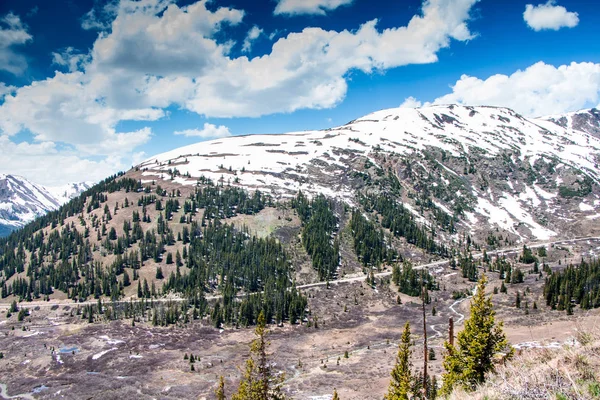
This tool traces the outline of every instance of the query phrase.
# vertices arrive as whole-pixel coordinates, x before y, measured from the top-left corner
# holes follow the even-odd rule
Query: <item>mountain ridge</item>
[[[47,212],[56,210],[61,206],[91,186],[91,182],[68,184],[57,187],[46,187],[32,182],[21,176],[12,174],[0,174],[0,236],[8,235],[12,231],[22,227],[36,218],[46,214]]]
[[[195,185],[200,177],[249,189],[264,191],[279,199],[292,197],[299,189],[311,195],[322,194],[356,206],[355,191],[358,184],[354,178],[356,163],[367,160],[380,171],[390,168],[398,174],[408,170],[400,165],[402,160],[411,159],[423,175],[433,175],[432,167],[443,180],[428,179],[432,184],[443,186],[453,177],[468,185],[454,194],[464,197],[469,206],[465,213],[464,223],[474,229],[486,220],[521,237],[548,239],[563,229],[562,223],[547,227],[543,213],[561,214],[556,205],[562,197],[582,198],[575,210],[593,220],[600,215],[595,213],[600,204],[597,194],[584,198],[596,190],[600,177],[600,140],[596,135],[595,126],[600,123],[600,115],[593,109],[572,113],[564,120],[556,117],[526,118],[508,108],[484,106],[477,107],[446,105],[414,109],[400,108],[381,110],[356,119],[342,126],[318,131],[291,132],[286,134],[222,138],[190,145],[151,157],[136,167],[142,171],[142,183],[156,179],[167,179],[181,185]],[[437,206],[453,213],[456,200],[445,203],[439,199],[433,199]],[[524,225],[530,232],[519,232]],[[506,184],[501,187],[502,178],[506,178]]]

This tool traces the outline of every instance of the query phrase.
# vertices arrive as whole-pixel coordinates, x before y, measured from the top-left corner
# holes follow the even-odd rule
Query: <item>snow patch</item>
[[[115,347],[110,349],[109,349],[93,355],[92,358],[94,360],[96,360],[100,358],[106,354],[112,351],[117,350],[117,348]]]

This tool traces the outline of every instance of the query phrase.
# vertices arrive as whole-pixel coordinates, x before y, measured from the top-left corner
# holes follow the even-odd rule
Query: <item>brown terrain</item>
[[[225,376],[227,394],[235,390],[253,335],[252,328],[215,330],[208,320],[167,327],[153,327],[149,322],[128,320],[89,323],[79,315],[77,302],[53,300],[49,303],[21,304],[30,309],[31,315],[18,323],[16,314],[7,319],[4,311],[0,315],[0,348],[5,357],[0,362],[1,396],[17,398],[136,399],[212,399],[219,375]],[[363,279],[314,287],[302,290],[309,298],[311,327],[306,322],[296,325],[270,326],[271,358],[277,369],[285,373],[285,391],[295,399],[329,399],[335,387],[342,399],[381,399],[386,390],[402,325],[410,320],[415,340],[413,363],[417,370],[422,364],[422,319],[419,299],[401,295],[402,304],[396,304],[397,290],[383,275],[373,289]],[[525,283],[507,285],[509,293],[494,295],[498,319],[504,321],[509,340],[522,352],[539,351],[528,347],[561,346],[577,337],[578,330],[592,330],[600,324],[600,310],[582,312],[577,308],[572,316],[548,309],[542,297],[543,281],[535,274],[526,274]],[[442,344],[447,338],[447,320],[451,315],[460,331],[463,315],[468,313],[468,299],[452,300],[452,291],[473,289],[474,284],[462,278],[459,272],[444,265],[430,268],[440,283],[441,290],[431,292],[432,302],[427,307],[429,346],[434,348],[437,356],[430,364],[430,373],[441,375]],[[600,245],[597,239],[548,246],[547,261],[553,268],[590,256]],[[500,285],[497,273],[490,273],[489,292]],[[515,308],[514,301],[517,290],[524,296],[521,309]],[[185,353],[199,358],[192,372]],[[535,300],[538,310],[532,309]]]

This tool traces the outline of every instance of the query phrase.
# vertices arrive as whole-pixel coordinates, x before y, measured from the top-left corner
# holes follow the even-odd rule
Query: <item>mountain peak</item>
[[[585,109],[560,115],[553,115],[540,118],[545,120],[550,121],[564,128],[582,131],[590,134],[597,138],[600,138],[600,111],[596,108],[589,109]]]
[[[20,228],[36,218],[56,209],[91,186],[91,183],[82,183],[65,185],[58,188],[48,188],[34,183],[21,176],[12,174],[0,174],[0,236],[7,234],[12,230]]]

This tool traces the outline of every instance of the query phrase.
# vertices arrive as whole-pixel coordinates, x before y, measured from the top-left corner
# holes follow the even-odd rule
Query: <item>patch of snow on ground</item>
[[[94,360],[96,360],[100,358],[106,354],[112,351],[117,350],[117,348],[115,347],[110,349],[109,349],[93,355],[92,358]]]
[[[115,345],[115,344],[126,343],[122,340],[115,339],[111,339],[106,335],[102,335],[104,336],[100,336],[100,340],[101,339],[105,340],[108,344]]]
[[[490,224],[496,224],[500,227],[506,230],[514,231],[513,226],[515,222],[507,211],[493,204],[488,200],[483,198],[479,198],[478,203],[475,209],[477,212],[487,217]]]
[[[523,201],[527,201],[534,207],[538,207],[541,203],[541,202],[537,195],[535,191],[528,186],[525,187],[525,192],[520,193],[519,195],[519,199]]]
[[[499,201],[500,205],[509,213],[528,226],[534,236],[541,240],[547,240],[556,235],[556,233],[542,226],[533,220],[533,217],[521,207],[518,200],[505,192]]]
[[[579,209],[584,212],[589,211],[593,211],[594,209],[594,207],[590,205],[583,202],[582,201],[579,205]]]
[[[539,185],[533,185],[535,192],[542,198],[546,200],[549,200],[554,198],[558,195],[546,191],[538,186]]]

